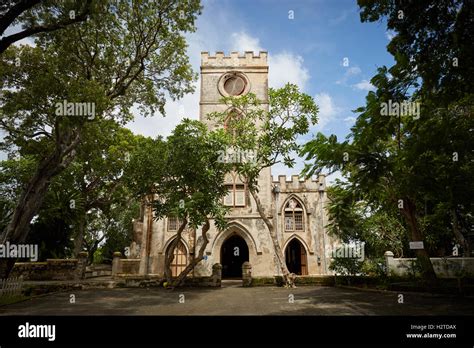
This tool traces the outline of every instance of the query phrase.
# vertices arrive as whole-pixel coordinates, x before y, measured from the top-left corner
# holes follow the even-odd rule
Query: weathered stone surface
[[[69,280],[82,279],[85,271],[85,266],[82,260],[74,259],[47,259],[47,262],[34,262],[16,263],[12,271],[11,277],[23,276],[24,280]]]
[[[244,262],[242,266],[242,285],[245,287],[251,286],[252,284],[252,267],[250,263],[248,262]]]

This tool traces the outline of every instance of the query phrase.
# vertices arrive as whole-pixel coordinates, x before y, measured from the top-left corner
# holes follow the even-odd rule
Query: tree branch
[[[14,21],[14,20],[24,12],[28,10],[40,2],[42,0],[21,0],[13,6],[4,14],[0,18],[0,35],[3,35],[5,31]]]
[[[40,25],[28,28],[24,30],[14,34],[5,37],[0,40],[0,55],[12,44],[27,37],[40,33],[45,32],[50,32],[65,28],[69,25],[85,21],[90,13],[90,6],[92,0],[87,0],[84,10],[79,15],[72,19],[63,20],[58,22],[47,25]],[[40,2],[35,0],[34,2]]]

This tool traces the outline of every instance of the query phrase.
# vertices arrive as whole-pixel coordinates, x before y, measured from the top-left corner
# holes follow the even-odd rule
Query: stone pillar
[[[122,256],[121,252],[114,252],[113,256],[112,269],[112,277],[115,277],[120,271],[120,260]]]
[[[88,252],[83,251],[79,253],[77,259],[78,259],[75,277],[76,280],[84,279],[85,277],[85,273],[88,261]]]
[[[252,280],[251,270],[252,268],[251,264],[248,262],[244,262],[242,266],[242,282],[243,287],[247,287],[251,286]]]
[[[393,264],[393,260],[394,256],[393,252],[389,251],[386,251],[384,254],[385,260],[386,272],[387,276],[389,276],[391,272],[391,267]]]
[[[222,265],[219,263],[217,263],[212,266],[212,280],[213,284],[217,287],[219,287],[221,286],[222,274]]]

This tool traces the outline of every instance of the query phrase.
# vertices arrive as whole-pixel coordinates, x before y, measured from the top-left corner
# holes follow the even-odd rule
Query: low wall
[[[119,272],[120,273],[133,274],[137,274],[139,273],[140,259],[120,259]]]
[[[122,254],[119,252],[115,252],[113,256],[112,269],[112,276],[115,277],[121,274],[134,275],[138,275],[139,273],[140,259],[126,259],[122,258]]]
[[[137,287],[160,286],[164,283],[165,279],[161,276],[143,275],[139,274],[140,259],[122,259],[122,254],[119,252],[115,252],[112,265],[112,275],[114,279],[124,280],[126,287]],[[222,266],[219,264],[214,264],[212,268],[212,276],[196,277],[188,277],[184,279],[184,286],[221,287],[222,271]]]
[[[101,264],[97,265],[92,265],[86,268],[85,277],[86,279],[91,278],[110,276],[111,276],[112,272],[112,266],[108,264]]]
[[[448,258],[430,258],[436,275],[440,278],[453,278],[465,276],[474,276],[474,258],[456,257],[450,257]],[[388,274],[391,275],[401,276],[418,275],[416,264],[417,258],[394,258],[392,252],[388,251],[385,253],[386,269]]]
[[[15,264],[10,277],[14,277],[23,276],[23,280],[34,280],[38,281],[43,280],[75,280],[84,279],[87,262],[87,253],[81,253],[78,259],[47,259],[46,262],[20,262]]]

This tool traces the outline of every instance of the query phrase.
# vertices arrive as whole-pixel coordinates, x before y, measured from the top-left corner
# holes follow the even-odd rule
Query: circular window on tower
[[[250,84],[247,78],[243,73],[237,72],[231,72],[225,74],[220,78],[218,88],[220,93],[224,96],[238,96],[246,94],[250,88]]]

